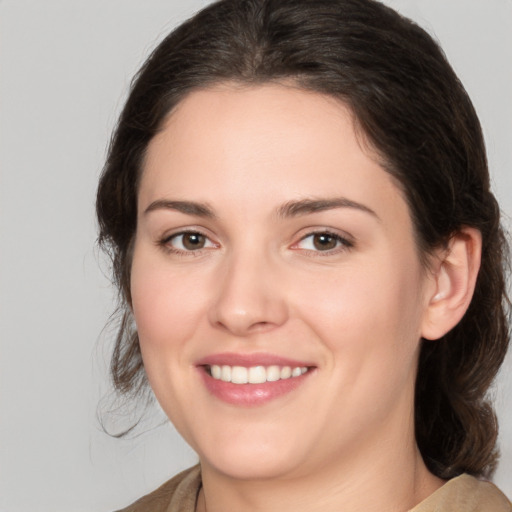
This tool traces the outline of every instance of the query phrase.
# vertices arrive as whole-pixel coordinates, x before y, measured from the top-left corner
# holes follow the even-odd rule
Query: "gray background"
[[[0,0],[0,501],[0,512],[106,511],[120,507],[151,490],[178,470],[194,463],[195,457],[168,424],[153,429],[132,440],[115,440],[102,433],[96,418],[97,402],[108,390],[106,375],[112,334],[102,330],[113,308],[114,295],[102,270],[101,258],[95,249],[94,194],[108,139],[131,78],[146,55],[170,28],[208,2],[204,0]],[[495,190],[507,215],[512,215],[512,0],[386,0],[390,4],[410,16],[437,37],[473,99],[484,127]],[[509,357],[496,389],[501,428],[502,463],[495,480],[508,495],[512,497],[512,361]]]

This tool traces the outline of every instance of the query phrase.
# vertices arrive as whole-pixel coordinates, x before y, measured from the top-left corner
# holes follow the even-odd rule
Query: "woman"
[[[482,135],[472,104],[439,48],[421,28],[373,0],[224,0],[211,5],[172,32],[153,53],[138,74],[116,130],[99,188],[97,206],[101,242],[111,254],[124,312],[111,367],[118,391],[135,395],[149,384],[171,421],[198,454],[201,463],[134,504],[127,511],[323,510],[512,510],[510,503],[495,487],[474,477],[490,477],[496,464],[496,419],[485,395],[505,355],[509,337],[504,276],[506,250],[496,202],[491,192]]]

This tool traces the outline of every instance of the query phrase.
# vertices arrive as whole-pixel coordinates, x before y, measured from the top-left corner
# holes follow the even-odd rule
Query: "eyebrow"
[[[186,214],[206,218],[215,218],[216,216],[211,208],[208,204],[189,201],[169,200],[161,199],[153,202],[145,209],[144,214],[157,210],[164,209],[174,210]]]
[[[367,213],[371,215],[380,221],[380,219],[376,212],[364,205],[355,201],[343,197],[320,199],[305,199],[294,201],[290,201],[284,204],[277,209],[277,217],[284,218],[296,217],[328,210],[340,208],[352,208]],[[157,210],[164,209],[174,210],[189,215],[206,218],[215,219],[216,216],[212,208],[206,203],[187,201],[160,199],[152,202],[145,210],[144,214]]]
[[[319,199],[304,199],[296,201],[290,201],[281,206],[277,211],[278,216],[283,218],[300,216],[323,211],[340,208],[352,208],[369,214],[380,221],[380,219],[376,212],[362,204],[343,197],[335,197],[337,198]]]

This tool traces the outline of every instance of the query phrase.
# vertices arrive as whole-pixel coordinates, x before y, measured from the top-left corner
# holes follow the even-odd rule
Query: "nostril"
[[[228,275],[222,276],[222,283],[212,300],[208,315],[211,325],[217,328],[224,329],[238,336],[243,336],[249,334],[266,331],[284,323],[288,316],[288,309],[283,295],[279,289],[274,289],[271,283],[264,279],[262,275],[254,270],[249,272],[246,265],[241,271],[236,265],[230,267]]]

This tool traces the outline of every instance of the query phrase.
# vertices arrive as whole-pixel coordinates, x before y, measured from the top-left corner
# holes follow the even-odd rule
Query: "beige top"
[[[425,500],[408,512],[512,512],[512,504],[502,492],[492,483],[478,480],[471,476],[464,474],[449,481]],[[126,508],[117,512],[194,512],[198,493],[201,487],[200,466],[194,466],[171,479],[155,491],[145,496]]]

